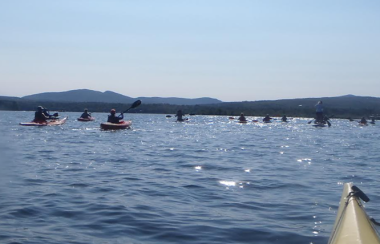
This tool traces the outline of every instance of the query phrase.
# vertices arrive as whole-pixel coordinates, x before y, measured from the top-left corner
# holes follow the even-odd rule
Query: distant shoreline
[[[142,100],[142,104],[138,108],[128,111],[132,113],[167,114],[175,114],[177,110],[181,109],[185,114],[206,115],[216,115],[237,116],[243,113],[247,116],[251,116],[262,117],[268,114],[273,117],[281,117],[285,115],[289,117],[302,117],[313,118],[315,115],[315,105],[317,101],[323,100],[325,107],[325,116],[345,119],[351,118],[355,119],[363,117],[369,118],[375,116],[378,120],[380,117],[380,98],[349,96],[343,97],[321,98],[291,99],[270,101],[242,102],[225,102],[214,104],[186,105],[160,104],[150,104]],[[35,111],[36,107],[40,105],[53,111],[83,112],[84,107],[93,112],[109,112],[110,108],[114,108],[118,111],[123,111],[130,106],[131,103],[115,103],[93,102],[67,102],[37,101],[7,97],[0,97],[0,110],[9,111]]]

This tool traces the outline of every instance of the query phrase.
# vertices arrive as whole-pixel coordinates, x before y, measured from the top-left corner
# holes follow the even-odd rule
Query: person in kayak
[[[324,119],[323,112],[323,108],[322,101],[317,101],[319,102],[315,105],[316,109],[316,120],[317,124],[318,122],[323,123]]]
[[[116,110],[115,109],[111,109],[110,113],[112,114],[108,115],[108,119],[107,122],[112,123],[119,123],[124,117],[123,118],[123,113],[122,113],[118,116],[114,115],[116,114]]]
[[[267,123],[271,122],[271,118],[272,119],[269,115],[268,113],[263,119],[264,124],[265,123]]]
[[[360,123],[361,124],[362,124],[366,125],[367,123],[367,119],[366,121],[365,117],[362,117]]]
[[[287,122],[287,118],[286,115],[284,115],[281,120],[283,121],[281,122]]]
[[[45,115],[44,110],[42,106],[38,106],[37,109],[36,113],[35,111],[35,116],[33,122],[39,123],[43,123],[46,122],[49,117]]]
[[[84,109],[84,111],[81,116],[81,118],[85,118],[86,119],[91,118],[91,113],[88,113],[88,109]]]
[[[185,114],[182,113],[182,110],[178,110],[175,116],[176,118],[177,116],[177,121],[183,121],[185,120],[181,117]]]
[[[246,122],[247,121],[244,115],[244,113],[241,113],[238,119],[240,122]]]

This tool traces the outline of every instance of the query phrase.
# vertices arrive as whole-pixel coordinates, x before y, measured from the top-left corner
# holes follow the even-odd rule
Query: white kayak
[[[345,183],[334,227],[328,242],[330,244],[379,244],[380,242],[379,236],[373,223],[366,213],[361,200],[368,202],[369,198],[358,188],[351,183]]]

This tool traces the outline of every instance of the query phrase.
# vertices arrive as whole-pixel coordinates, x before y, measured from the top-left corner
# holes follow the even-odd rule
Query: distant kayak
[[[185,118],[180,120],[178,119],[177,118],[176,122],[188,122],[188,118]]]
[[[90,117],[88,118],[79,118],[76,120],[83,122],[95,121],[95,118],[94,117]]]
[[[318,124],[314,124],[311,126],[318,127],[326,127],[326,124],[320,123],[316,123]]]
[[[132,123],[131,121],[121,121],[118,123],[111,123],[109,122],[101,123],[100,126],[102,130],[113,130],[126,129],[130,128],[130,127]]]
[[[238,123],[243,123],[244,124],[248,122],[247,120],[242,120],[240,121],[239,119]]]
[[[20,125],[25,126],[48,126],[61,125],[65,123],[68,117],[66,117],[60,120],[52,120],[44,122],[37,122],[31,121],[33,122],[28,122],[20,123]]]
[[[368,202],[369,198],[357,187],[350,183],[345,183],[338,210],[335,222],[328,244],[380,244],[380,240],[376,230],[374,224],[366,213],[361,200]]]
[[[326,126],[330,127],[331,125],[331,123],[327,120],[325,121],[320,121],[322,122],[318,121],[315,121],[313,125],[312,123],[312,126],[317,127],[326,127]],[[310,120],[309,124],[311,122]]]

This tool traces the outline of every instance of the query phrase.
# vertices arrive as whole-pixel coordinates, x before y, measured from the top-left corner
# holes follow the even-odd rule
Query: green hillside
[[[325,108],[325,115],[337,118],[346,118],[350,117],[354,118],[367,117],[380,114],[380,98],[348,95],[349,96],[316,98],[292,99],[267,101],[237,102],[222,103],[202,105],[182,105],[160,104],[148,104],[142,98],[142,105],[130,112],[138,113],[175,114],[177,110],[181,109],[187,114],[210,115],[223,115],[234,116],[238,115],[242,112],[248,116],[264,116],[268,114],[271,116],[280,116],[285,115],[289,117],[314,117],[315,111],[314,105],[320,100],[322,100]],[[46,101],[44,102],[12,97],[0,97],[0,110],[23,111],[34,111],[37,106],[41,105],[47,108],[51,111],[64,111],[81,112],[84,108],[88,108],[92,112],[108,112],[111,108],[115,108],[119,112],[129,107],[132,102],[123,103],[85,102],[62,102]]]

